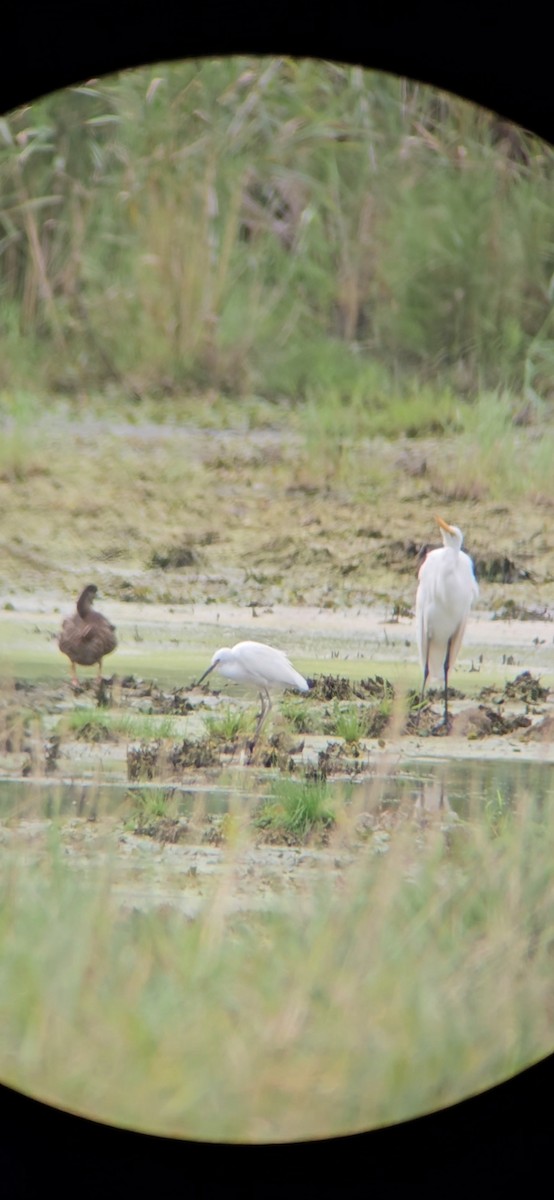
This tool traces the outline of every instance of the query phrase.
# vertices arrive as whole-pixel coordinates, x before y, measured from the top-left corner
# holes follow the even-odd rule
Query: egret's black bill
[[[200,686],[202,683],[211,672],[214,668],[215,664],[212,664],[204,673],[201,677],[197,682],[196,686]]]

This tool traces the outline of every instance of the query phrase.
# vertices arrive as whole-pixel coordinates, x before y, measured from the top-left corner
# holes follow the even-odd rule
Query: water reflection
[[[412,802],[416,813],[455,813],[466,821],[478,817],[487,801],[499,797],[510,808],[521,794],[532,795],[539,805],[554,798],[554,764],[538,762],[472,761],[451,759],[440,762],[409,762],[398,770],[359,781],[348,788],[348,796],[355,795],[358,809],[374,809],[377,804],[403,805]],[[182,815],[188,815],[199,802],[205,813],[222,814],[238,803],[247,809],[269,791],[270,781],[262,785],[256,795],[237,786],[193,787],[112,784],[102,783],[68,783],[40,780],[0,780],[0,820],[37,817],[69,816],[94,818],[98,814],[116,816],[127,808],[133,793],[157,790],[171,796]],[[346,795],[344,782],[328,780],[329,794]]]
[[[359,806],[375,807],[376,803],[403,805],[412,802],[416,813],[455,814],[465,820],[475,819],[482,814],[485,804],[500,797],[507,808],[512,807],[520,795],[530,795],[541,805],[550,799],[554,801],[554,773],[553,764],[541,762],[472,761],[451,759],[447,761],[423,763],[419,761],[407,764],[396,773],[360,783],[362,802]]]
[[[419,814],[430,813],[434,814],[441,813],[448,813],[453,811],[450,803],[447,784],[442,774],[419,781],[418,793],[415,800],[415,811]]]

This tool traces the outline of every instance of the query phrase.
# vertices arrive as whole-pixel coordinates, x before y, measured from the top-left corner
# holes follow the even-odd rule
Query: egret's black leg
[[[261,713],[256,732],[256,740],[259,735],[271,708],[271,699],[268,691],[265,688],[263,693],[260,693],[262,698],[262,713]]]
[[[420,706],[416,718],[416,723],[418,723],[421,714],[421,710],[423,703],[426,684],[429,675],[429,671],[428,650],[427,653],[424,670],[423,680],[420,697]]]
[[[447,645],[447,650],[444,662],[444,723],[447,728],[448,726],[448,721],[449,717],[448,710],[448,674],[450,662],[451,642],[452,639],[450,638]]]
[[[428,654],[427,656],[424,671],[423,682],[422,684],[420,702],[423,702],[426,683],[429,675],[429,669]]]
[[[268,692],[264,690],[260,690],[260,695],[261,709],[258,718],[254,738],[254,742],[258,737],[269,710],[270,705]]]
[[[260,711],[257,715],[256,734],[261,726],[263,720],[265,707],[264,700],[264,696],[261,690],[259,694],[260,704]]]
[[[251,759],[254,748],[258,740],[263,725],[269,713],[271,706],[271,701],[269,693],[266,689],[262,689],[260,693],[261,708],[253,738],[249,746]]]

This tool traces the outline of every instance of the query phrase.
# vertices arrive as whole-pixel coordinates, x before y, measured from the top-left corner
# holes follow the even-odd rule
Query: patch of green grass
[[[0,393],[0,480],[13,483],[22,482],[31,475],[39,473],[47,474],[49,470],[49,460],[44,451],[45,428],[41,426],[41,416],[40,405],[36,396],[26,392],[17,391],[9,393],[4,391]]]
[[[364,703],[354,704],[341,704],[338,700],[334,703],[332,713],[325,723],[325,731],[329,734],[343,738],[348,744],[355,744],[362,738],[379,736],[386,726],[392,714],[394,700],[390,697],[385,697],[376,704],[370,705]]]
[[[482,392],[473,403],[460,408],[460,432],[455,444],[455,455],[449,454],[447,472],[437,464],[432,471],[445,494],[460,499],[478,499],[487,498],[504,501],[508,495],[513,501],[517,498],[548,495],[550,467],[554,453],[554,435],[551,421],[547,415],[538,416],[529,429],[513,423],[523,407],[521,397],[504,390]]]
[[[148,821],[158,817],[167,817],[174,794],[173,790],[161,787],[150,787],[143,790],[139,788],[128,793],[128,798],[141,821]]]
[[[318,718],[318,714],[312,709],[307,707],[303,700],[299,700],[289,695],[284,695],[280,704],[280,714],[296,733],[306,733],[311,734],[322,732],[322,722]]]
[[[337,703],[334,707],[335,711],[333,722],[335,727],[333,731],[336,736],[341,737],[349,744],[358,742],[360,738],[364,736],[364,729],[365,725],[363,713],[359,707],[354,705],[341,706]]]
[[[335,451],[365,438],[396,437],[403,435],[411,437],[439,434],[455,430],[459,422],[459,403],[451,390],[443,386],[416,384],[409,378],[401,385],[381,381],[375,389],[366,387],[363,373],[352,388],[345,392],[327,385],[319,388],[310,387],[305,404],[298,410],[298,422],[310,445],[328,449],[335,446]],[[384,467],[377,460],[371,464],[372,476],[369,482],[378,485],[383,479]]]
[[[228,707],[218,716],[207,716],[205,722],[207,731],[210,739],[223,742],[233,742],[247,735],[252,726],[252,719],[248,712]]]
[[[276,781],[269,796],[262,803],[254,818],[254,825],[277,836],[291,837],[295,840],[303,841],[314,831],[326,829],[335,823],[335,811],[326,782],[314,781],[299,782],[284,778]]]
[[[124,716],[115,718],[113,725],[114,731],[128,738],[144,739],[155,738],[167,739],[175,736],[177,731],[177,722],[169,716],[163,715],[158,716],[153,714],[129,714]]]
[[[488,795],[484,801],[483,810],[486,824],[492,836],[497,837],[504,831],[506,826],[512,819],[512,812],[511,807],[503,793],[499,788],[492,795]]]
[[[60,718],[58,725],[58,731],[62,732],[69,731],[76,734],[78,736],[81,731],[87,727],[96,728],[100,730],[108,729],[111,725],[108,715],[105,710],[100,710],[97,708],[80,708]]]
[[[156,820],[175,816],[177,807],[173,789],[153,788],[135,789],[128,792],[128,799],[132,807],[134,815],[130,823],[134,825],[144,826]]]
[[[81,708],[60,719],[60,728],[68,730],[77,734],[87,727],[100,730],[105,729],[111,734],[125,738],[141,740],[156,738],[166,739],[176,735],[176,721],[169,716],[137,713],[113,713],[104,709],[90,708]]]

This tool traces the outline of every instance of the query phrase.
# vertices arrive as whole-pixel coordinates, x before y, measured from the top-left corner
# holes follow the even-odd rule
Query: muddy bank
[[[554,757],[552,730],[554,696],[545,680],[526,669],[500,685],[487,684],[469,697],[459,688],[450,689],[451,722],[448,731],[442,723],[442,691],[430,689],[422,707],[417,692],[407,692],[381,675],[350,679],[338,672],[314,675],[308,695],[287,694],[277,703],[262,737],[252,751],[250,739],[256,709],[249,694],[217,688],[176,688],[131,676],[105,678],[101,689],[89,678],[75,691],[69,685],[17,680],[0,692],[0,778],[57,779],[65,783],[109,781],[113,786],[128,783],[167,783],[215,789],[223,772],[263,779],[275,772],[299,778],[368,778],[385,762],[432,758],[501,759],[518,758],[550,762]]]
[[[487,685],[473,698],[451,689],[452,729],[447,733],[440,725],[442,695],[432,691],[424,707],[407,707],[405,696],[396,710],[396,687],[382,675],[352,680],[338,673],[316,676],[307,697],[285,696],[268,732],[250,756],[244,732],[228,733],[229,711],[252,714],[252,700],[214,693],[203,687],[188,691],[133,677],[106,677],[100,690],[90,679],[75,693],[67,685],[23,680],[0,692],[0,854],[32,868],[52,854],[53,837],[66,861],[88,879],[108,870],[117,904],[128,910],[176,909],[191,920],[208,904],[218,903],[224,913],[263,912],[309,900],[319,879],[337,887],[362,852],[385,854],[398,827],[408,828],[415,845],[431,820],[448,839],[458,835],[459,817],[449,798],[475,792],[475,816],[484,813],[480,779],[489,781],[482,794],[488,796],[495,762],[504,774],[491,794],[503,794],[524,765],[539,770],[554,760],[553,707],[549,686],[527,670],[501,686]],[[292,827],[286,811],[273,822],[283,780],[297,786],[301,802],[311,805],[312,816],[304,826]],[[130,719],[158,723],[158,736],[137,737],[124,723]],[[453,767],[467,765],[461,782],[453,782]],[[374,736],[367,736],[368,722],[375,723]],[[310,722],[320,726],[320,732],[309,731]]]
[[[424,545],[438,544],[435,511],[460,525],[477,568],[484,609],[502,614],[509,600],[514,614],[552,614],[554,603],[554,556],[549,497],[529,495],[500,503],[483,489],[477,497],[449,484],[449,471],[459,472],[459,444],[455,437],[381,439],[321,443],[292,430],[288,416],[276,410],[274,428],[241,427],[239,412],[234,413],[235,428],[201,430],[179,422],[177,415],[170,425],[100,421],[80,414],[45,422],[43,462],[0,479],[3,566],[0,606],[40,594],[56,605],[67,604],[90,577],[114,601],[128,603],[250,606],[257,610],[273,605],[312,606],[340,610],[379,603],[403,613],[413,605],[419,553]]]
[[[222,839],[210,838],[210,822],[190,833],[191,843],[173,843],[135,834],[129,828],[123,829],[115,819],[98,821],[91,825],[86,819],[72,818],[57,826],[59,841],[65,861],[82,875],[91,879],[103,872],[112,878],[112,895],[122,909],[143,911],[170,907],[189,917],[195,917],[206,904],[212,902],[217,891],[226,913],[268,911],[293,903],[298,894],[310,891],[316,876],[340,880],[342,873],[353,860],[352,852],[299,847],[250,845],[242,850],[234,847],[231,854]],[[51,821],[28,819],[9,829],[0,824],[0,854],[8,852],[29,869],[37,866],[51,854]]]

